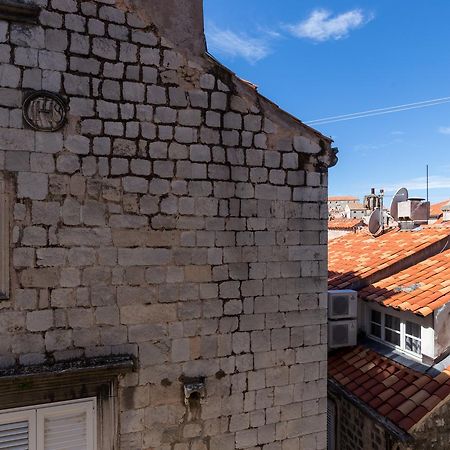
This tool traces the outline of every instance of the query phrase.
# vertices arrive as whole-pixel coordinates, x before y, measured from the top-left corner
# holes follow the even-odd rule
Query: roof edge
[[[339,394],[343,396],[351,403],[385,428],[393,435],[403,443],[407,443],[413,441],[413,437],[407,432],[396,425],[388,419],[376,412],[365,403],[353,394],[348,391],[336,381],[328,376],[328,388],[332,394]]]
[[[251,85],[255,87],[250,87],[250,83],[242,79],[233,71],[218,60],[211,54],[206,49],[205,57],[225,71],[230,75],[242,86],[248,89],[252,89],[256,94],[259,98],[270,104],[282,113],[288,117],[286,118],[293,120],[296,124],[300,125],[320,138],[326,140],[330,145],[334,142],[332,138],[324,135],[316,129],[308,125],[303,122],[297,117],[283,109],[277,104],[259,92],[256,85]]]

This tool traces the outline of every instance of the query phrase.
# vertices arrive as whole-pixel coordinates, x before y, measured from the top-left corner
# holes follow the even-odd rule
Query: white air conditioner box
[[[430,216],[430,203],[425,201],[422,199],[410,199],[403,202],[398,202],[398,215],[399,219],[407,220],[411,220],[417,222],[427,222]]]
[[[343,347],[353,346],[357,344],[357,319],[351,320],[342,320],[329,322],[328,327],[328,347],[332,349]]]
[[[330,320],[345,319],[350,319],[357,318],[357,292],[353,290],[329,290],[328,293],[328,317]]]

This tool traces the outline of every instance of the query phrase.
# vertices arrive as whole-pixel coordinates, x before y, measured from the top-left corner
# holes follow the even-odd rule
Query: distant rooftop
[[[376,282],[442,251],[450,246],[450,225],[426,226],[410,231],[391,230],[376,238],[372,237],[368,232],[364,232],[348,234],[330,241],[328,246],[329,258],[329,287],[335,289],[360,288]]]
[[[433,203],[430,207],[430,217],[438,217],[442,215],[443,213],[443,207],[444,207],[450,204],[450,199],[447,199],[447,200],[434,204]]]
[[[357,202],[352,202],[348,204],[348,207],[352,210],[364,210],[366,209],[361,203]]]
[[[328,201],[357,201],[358,199],[357,197],[351,196],[330,196],[329,198],[328,196]]]
[[[331,231],[331,229],[336,230],[353,230],[357,228],[359,226],[363,224],[363,221],[360,219],[332,219],[328,221],[328,227]]]

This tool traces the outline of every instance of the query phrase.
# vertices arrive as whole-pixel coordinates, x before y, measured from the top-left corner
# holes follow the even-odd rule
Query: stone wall
[[[186,48],[174,47],[155,24],[133,10],[133,2],[114,1],[38,0],[43,8],[37,26],[0,21],[0,167],[11,184],[11,298],[0,303],[0,366],[36,365],[103,355],[134,354],[138,370],[120,379],[119,443],[120,449],[199,450],[263,449],[268,450],[326,449],[326,320],[327,165],[334,159],[328,140],[281,111],[244,82],[206,56],[190,55]],[[62,130],[50,133],[31,130],[24,125],[21,106],[24,92],[41,89],[61,94],[68,101],[68,122]],[[181,384],[186,377],[205,377],[207,394],[186,408]]]
[[[448,449],[450,440],[450,404],[447,402],[435,408],[432,413],[427,416],[417,425],[413,429],[411,433],[414,438],[414,445],[404,447],[408,450],[444,450]],[[437,400],[431,396],[429,401],[433,401]]]
[[[330,395],[330,399],[334,401],[336,405],[336,418],[337,422],[336,431],[336,450],[389,450],[393,449],[388,432],[379,424],[342,396],[336,395]]]
[[[375,420],[344,397],[333,392],[329,394],[331,399],[335,402],[337,410],[336,445],[336,450],[447,450],[450,442],[450,404],[444,401],[412,428],[400,438],[392,433],[380,423]],[[424,401],[436,403],[437,399],[435,395]]]

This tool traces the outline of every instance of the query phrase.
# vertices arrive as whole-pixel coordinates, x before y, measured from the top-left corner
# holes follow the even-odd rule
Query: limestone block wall
[[[10,188],[10,296],[0,303],[0,366],[35,365],[102,355],[133,354],[138,369],[120,380],[118,449],[197,450],[263,449],[268,450],[326,449],[326,318],[327,166],[333,159],[329,140],[293,119],[206,55],[198,57],[171,44],[151,18],[121,1],[38,0],[42,8],[38,26],[0,21],[0,168]],[[68,121],[62,130],[50,133],[27,129],[22,118],[22,98],[27,91],[42,89],[61,94],[68,101]],[[205,377],[206,395],[187,408],[181,387],[186,377]]]

